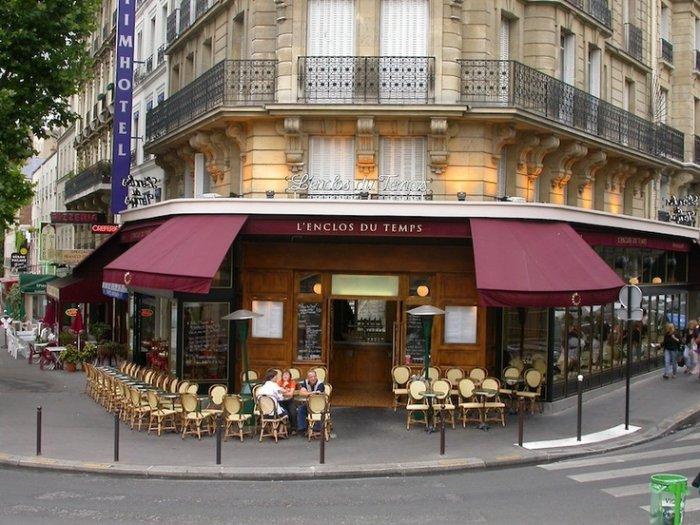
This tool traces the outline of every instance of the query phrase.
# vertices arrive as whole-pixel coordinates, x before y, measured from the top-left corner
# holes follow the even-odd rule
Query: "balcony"
[[[434,57],[390,57],[316,56],[299,57],[300,101],[311,103],[326,103],[347,104],[351,103],[424,104],[433,102],[434,67]]]
[[[277,60],[223,60],[189,84],[178,91],[147,113],[146,124],[146,141],[151,142],[189,123],[194,119],[212,110],[222,107],[257,106],[274,101],[276,87],[277,67]]]
[[[168,45],[172,43],[177,37],[179,33],[178,30],[178,17],[179,9],[175,9],[174,11],[169,14],[167,18],[166,29],[166,37]]]
[[[195,5],[195,19],[199,19],[204,13],[206,13],[211,6],[210,0],[196,0]]]
[[[189,28],[192,22],[191,19],[191,0],[182,0],[180,4],[179,13],[180,11],[179,24],[179,34],[183,33],[187,28]]]
[[[145,73],[148,74],[153,70],[153,55],[150,55],[145,61]]]
[[[68,180],[65,184],[65,202],[68,203],[87,192],[91,193],[103,189],[110,189],[103,186],[111,184],[111,170],[112,166],[110,161],[102,160],[84,170],[74,177]]]
[[[693,158],[694,163],[700,165],[700,136],[696,135],[694,137],[694,160]]]
[[[565,0],[570,4],[589,15],[608,28],[611,28],[611,12],[608,6],[607,0]]]
[[[665,125],[657,125],[528,66],[514,61],[478,60],[461,60],[461,100],[474,107],[504,107],[515,108],[560,123],[567,127],[579,130],[596,138],[602,138],[622,146],[656,157],[660,156],[683,161],[684,136],[681,132]]]
[[[165,58],[165,45],[161,45],[157,50],[156,59],[156,67],[163,63]]]
[[[670,42],[663,38],[661,38],[661,59],[669,64],[673,64],[673,46]]]
[[[625,50],[633,57],[643,63],[643,33],[641,28],[631,23],[625,23]]]

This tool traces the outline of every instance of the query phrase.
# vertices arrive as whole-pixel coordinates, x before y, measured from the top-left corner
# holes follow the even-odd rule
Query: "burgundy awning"
[[[614,302],[623,283],[618,276],[568,224],[515,220],[489,219],[471,219],[477,287],[479,294],[479,301],[482,306],[509,307],[559,307],[583,305],[596,305]]]
[[[103,295],[101,286],[102,280],[100,273],[90,273],[80,277],[76,276],[69,276],[56,279],[47,283],[47,295],[63,303],[96,303],[105,302],[110,300],[107,296]]]
[[[170,219],[105,267],[103,276],[105,281],[129,286],[192,293],[208,293],[213,279],[230,247],[246,221],[247,216],[239,215],[192,215],[178,216]]]

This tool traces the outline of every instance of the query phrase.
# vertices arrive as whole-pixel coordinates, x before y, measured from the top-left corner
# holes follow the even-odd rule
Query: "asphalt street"
[[[650,472],[674,472],[693,477],[700,468],[700,428],[694,427],[648,444],[605,455],[547,465],[417,477],[341,480],[268,482],[178,481],[64,474],[14,469],[0,470],[0,525],[64,524],[208,524],[297,524],[322,523],[345,524],[501,524],[505,525],[614,523],[619,525],[648,523],[648,514],[644,507],[649,504],[648,481]],[[700,495],[691,487],[684,525],[700,524]]]

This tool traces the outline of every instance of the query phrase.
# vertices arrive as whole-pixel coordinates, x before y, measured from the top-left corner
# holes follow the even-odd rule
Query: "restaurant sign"
[[[376,179],[369,179],[365,177],[361,179],[349,179],[338,176],[332,177],[317,177],[311,176],[307,173],[301,173],[290,176],[287,180],[289,184],[286,190],[287,193],[326,194],[351,195],[365,193],[369,194],[408,195],[425,195],[428,191],[428,186],[431,181],[426,179],[418,180],[407,179],[399,176],[380,176]]]
[[[468,221],[436,221],[414,220],[378,219],[339,219],[317,218],[315,219],[249,219],[244,229],[244,233],[255,235],[323,235],[327,236],[388,237],[430,237],[465,238],[470,236]]]
[[[160,181],[158,177],[150,176],[142,177],[131,175],[122,180],[122,186],[127,188],[127,195],[125,201],[126,206],[131,209],[149,205],[157,201],[160,187]]]
[[[95,234],[112,234],[119,230],[119,225],[115,224],[92,224],[91,227],[91,232]]]
[[[25,271],[27,270],[28,258],[27,254],[17,253],[19,252],[15,252],[10,254],[10,264],[11,268],[18,272]]]
[[[65,250],[56,250],[54,258],[56,262],[70,266],[75,266],[79,263],[93,251],[89,249],[67,249]]]
[[[692,226],[695,225],[697,217],[697,209],[700,204],[700,195],[687,195],[683,197],[679,197],[672,195],[663,200],[669,215],[669,221],[682,225]]]
[[[51,212],[50,216],[52,224],[89,224],[105,222],[105,214],[100,212],[84,211],[80,212],[76,211],[64,211],[62,212]]]

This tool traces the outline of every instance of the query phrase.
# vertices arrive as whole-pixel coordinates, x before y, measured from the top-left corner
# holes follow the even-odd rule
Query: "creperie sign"
[[[119,225],[115,224],[91,224],[91,232],[95,234],[110,234],[114,233],[119,230]]]

